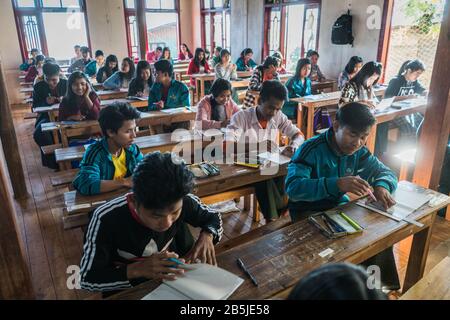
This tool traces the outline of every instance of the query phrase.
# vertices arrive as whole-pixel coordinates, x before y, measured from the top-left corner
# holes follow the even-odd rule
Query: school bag
[[[347,14],[343,14],[337,19],[332,28],[332,44],[342,45],[349,44],[353,45],[354,38],[352,34],[352,16],[350,15],[350,11],[348,11]]]

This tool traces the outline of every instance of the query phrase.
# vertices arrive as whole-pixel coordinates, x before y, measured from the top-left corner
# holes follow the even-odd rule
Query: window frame
[[[201,0],[200,4],[201,12],[201,41],[202,47],[209,50],[212,55],[216,46],[218,46],[214,40],[214,30],[215,32],[214,23],[214,17],[217,13],[222,15],[222,43],[219,45],[222,47],[231,49],[231,39],[226,39],[226,15],[230,15],[230,26],[231,24],[231,2],[229,2],[229,6],[225,7],[215,8],[214,5],[214,0]],[[210,40],[209,38],[210,47],[208,48],[206,46],[206,30],[205,19],[206,15],[210,17]],[[210,8],[205,8],[205,1],[210,1]],[[228,43],[228,48],[222,44],[224,40],[226,45]]]
[[[67,8],[48,7],[44,7],[42,0],[33,0],[36,7],[19,7],[17,1],[18,0],[11,0],[12,2],[13,9],[18,35],[19,44],[23,61],[27,60],[29,56],[29,51],[28,53],[25,37],[25,33],[22,24],[22,18],[25,16],[35,16],[36,18],[42,54],[49,57],[47,41],[43,19],[43,13],[52,12],[56,13],[61,12],[67,12]],[[92,51],[87,11],[86,0],[78,0],[80,12],[83,13],[86,29],[87,44],[91,52]]]
[[[280,51],[282,54],[284,59],[283,63],[286,63],[287,58],[286,53],[286,45],[285,41],[286,37],[286,10],[288,6],[293,5],[297,5],[301,4],[305,5],[304,10],[305,16],[307,10],[317,8],[318,10],[317,33],[316,46],[316,50],[319,51],[320,27],[321,16],[321,12],[322,0],[284,0],[279,3],[272,3],[264,5],[263,43],[262,52],[264,57],[269,55],[270,51],[269,37],[270,33],[270,15],[273,8],[278,8],[280,11],[280,36],[279,34]],[[301,44],[301,56],[305,56],[304,37],[304,30],[306,19],[304,19],[303,24],[303,28]]]

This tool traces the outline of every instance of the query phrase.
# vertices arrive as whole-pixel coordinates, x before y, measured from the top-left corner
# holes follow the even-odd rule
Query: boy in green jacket
[[[99,121],[104,138],[88,147],[80,165],[80,169],[73,183],[74,188],[83,195],[94,195],[113,191],[125,187],[131,188],[131,176],[136,166],[143,158],[138,146],[133,143],[136,136],[136,119],[140,119],[140,113],[134,108],[127,103],[116,103],[105,108],[100,112]]]

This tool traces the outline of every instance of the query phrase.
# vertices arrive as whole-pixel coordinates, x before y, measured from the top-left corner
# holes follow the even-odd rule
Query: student
[[[221,62],[221,54],[222,48],[218,46],[218,47],[215,48],[213,58],[212,56],[211,62],[211,66],[214,68],[217,64]]]
[[[254,69],[257,65],[253,59],[252,60],[253,54],[253,52],[251,48],[247,48],[242,51],[240,56],[236,62],[237,67],[237,71],[249,71]]]
[[[365,145],[372,128],[376,121],[368,106],[353,101],[339,109],[333,122],[333,127],[322,134],[314,137],[305,142],[297,151],[288,167],[288,171],[286,179],[286,191],[289,197],[289,211],[293,222],[302,219],[310,212],[315,212],[327,210],[348,202],[349,198],[346,194],[350,192],[358,196],[367,195],[369,188],[373,188],[373,193],[380,204],[386,209],[391,207],[396,203],[390,194],[396,190],[397,184],[397,177],[393,172],[368,151]],[[399,286],[392,249],[389,249],[374,258],[376,264],[381,267],[382,281],[394,291]]]
[[[174,79],[173,76],[173,66],[168,60],[161,60],[156,62],[154,66],[156,71],[156,80],[150,90],[149,101],[149,111],[154,111],[158,110],[190,106],[189,88],[183,83]]]
[[[373,90],[373,86],[377,84],[382,72],[382,64],[375,62],[367,62],[361,69],[352,79],[348,81],[342,90],[340,99],[338,104],[341,108],[345,103],[361,101],[373,108],[375,107],[374,102],[377,102],[377,99],[374,94]]]
[[[33,85],[33,86],[42,81],[44,81],[44,77],[43,68],[42,66],[42,73],[34,78]],[[44,60],[44,65],[48,63],[52,64],[56,64],[56,60],[55,59],[50,57],[46,57]],[[60,78],[62,78],[66,79],[64,75],[60,74]]]
[[[269,55],[265,60],[263,64],[254,69],[253,74],[250,80],[248,88],[244,101],[244,107],[247,108],[256,106],[256,97],[250,91],[255,91],[260,92],[262,85],[265,81],[272,80],[279,80],[277,71],[279,64],[279,60]]]
[[[132,80],[129,86],[128,96],[147,97],[149,96],[150,90],[153,84],[153,81],[151,75],[151,69],[150,64],[146,61],[140,61],[137,65],[136,73],[136,77]]]
[[[201,73],[210,73],[211,71],[209,65],[205,56],[205,50],[201,48],[197,48],[195,52],[194,59],[192,59],[189,65],[187,73],[189,75]],[[191,77],[190,84],[193,88],[194,87],[196,86],[196,82],[194,78]]]
[[[190,50],[186,44],[184,42],[180,47],[180,51],[178,55],[178,60],[180,61],[184,61],[189,60],[193,58],[193,56]]]
[[[93,120],[97,120],[100,112],[100,101],[96,93],[91,87],[89,80],[83,72],[77,71],[70,75],[67,88],[67,94],[63,99],[59,107],[59,121],[72,121]]]
[[[161,58],[160,56],[159,60],[167,60],[171,62],[172,65],[173,63],[173,58],[172,60],[171,55],[170,48],[168,47],[164,47],[162,53]]]
[[[106,59],[104,66],[99,69],[96,76],[97,83],[103,83],[116,72],[118,71],[118,60],[116,56],[114,55],[109,55]]]
[[[284,60],[283,56],[280,51],[276,51],[271,55],[275,58],[279,60],[279,66],[277,70],[278,74],[286,74],[287,72],[284,64]]]
[[[61,102],[67,91],[67,79],[60,77],[60,68],[57,64],[47,63],[43,65],[44,80],[33,86],[33,108],[48,106],[50,106]],[[55,144],[51,132],[42,132],[42,124],[50,121],[49,117],[47,113],[41,113],[36,121],[35,128],[33,135],[34,140],[39,147]],[[44,155],[41,149],[41,155],[42,165],[54,169],[58,168],[54,155],[48,156]]]
[[[84,46],[85,47],[81,47],[81,58],[73,63],[68,69],[68,72],[71,73],[77,71],[85,72],[86,67],[91,61],[90,57],[89,48]]]
[[[236,70],[237,70],[237,66],[233,63],[231,63],[231,57],[230,53],[227,49],[223,49],[220,54],[220,62],[217,63],[214,68],[215,72],[215,75],[216,79],[224,79],[228,81],[235,80],[239,79],[238,78]]]
[[[311,272],[300,280],[289,295],[288,300],[379,300],[387,300],[386,296],[380,289],[372,288],[368,288],[369,278],[367,271],[363,267],[347,263],[333,263],[324,265]]]
[[[309,50],[307,53],[306,58],[309,58],[311,61],[311,72],[309,78],[310,76],[311,81],[316,81],[321,82],[325,80],[326,79],[319,67],[318,64],[319,55],[317,51],[313,50]]]
[[[427,94],[426,88],[420,83],[418,79],[426,69],[422,61],[416,59],[406,61],[401,67],[397,76],[390,80],[384,96],[385,98],[398,97],[404,97]],[[419,128],[424,118],[421,113],[413,113],[415,114],[397,118],[392,121],[383,123],[377,126],[377,132],[375,150],[375,154],[378,156],[382,156],[387,150],[389,128],[398,128],[400,135],[399,139],[403,140],[402,146],[405,147],[405,144],[415,145]]]
[[[85,72],[89,77],[95,77],[97,73],[97,71],[103,67],[105,63],[104,55],[103,51],[99,50],[98,49],[95,53],[95,60],[93,60],[86,65]]]
[[[343,89],[346,83],[350,80],[359,72],[363,65],[363,60],[361,57],[357,56],[352,56],[346,66],[343,72],[339,75],[338,80],[338,89],[341,90]]]
[[[75,45],[74,48],[75,56],[71,58],[70,63],[70,65],[74,64],[74,63],[82,58],[81,50],[81,46],[79,45]]]
[[[166,259],[183,257],[187,263],[198,261],[209,264],[216,265],[214,245],[220,241],[223,232],[221,214],[202,204],[198,198],[191,194],[194,186],[194,177],[183,161],[173,161],[171,154],[155,152],[147,155],[136,168],[132,177],[133,192],[111,201],[95,210],[86,234],[80,274],[82,288],[86,290],[107,292],[132,287],[146,280],[173,280],[182,275],[185,269],[176,267]],[[198,238],[195,242],[186,224],[202,229]]]
[[[103,82],[103,88],[111,90],[117,90],[123,88],[128,89],[129,85],[135,74],[135,66],[131,58],[128,57],[123,59],[121,67],[121,70],[116,72],[110,77]]]
[[[231,118],[231,122],[228,128],[234,132],[234,141],[247,142],[239,140],[248,139],[250,143],[256,143],[261,144],[270,141],[270,146],[277,143],[272,140],[276,139],[275,134],[279,132],[289,138],[290,143],[282,153],[287,156],[291,156],[295,151],[304,141],[304,137],[300,130],[280,111],[284,103],[287,99],[287,90],[281,82],[274,80],[269,80],[262,84],[258,106],[240,111]],[[267,221],[273,221],[277,219],[279,215],[286,210],[285,194],[284,189],[283,178],[277,178],[264,182],[255,184],[256,193],[261,210],[264,216]],[[264,137],[265,141],[261,141]]]
[[[206,130],[214,128],[218,129],[227,127],[233,114],[239,111],[239,109],[235,102],[231,99],[232,91],[230,82],[224,79],[216,79],[212,85],[210,95],[206,95],[198,104],[198,108],[196,118],[196,129],[202,130]]]
[[[127,103],[116,103],[101,110],[100,115],[98,120],[103,134],[103,139],[89,146],[84,155],[80,166],[80,170],[73,182],[74,188],[84,195],[94,195],[113,191],[124,187],[131,188],[131,176],[137,164],[141,161],[143,156],[138,146],[133,143],[136,136],[136,120],[140,118],[140,112]]]
[[[45,56],[41,55],[37,55],[35,61],[35,65],[33,65],[29,68],[27,73],[24,79],[25,82],[34,82],[35,78],[42,75],[43,73],[43,66],[45,62]]]
[[[153,51],[149,51],[147,54],[146,60],[150,63],[154,63],[159,60],[162,54],[163,48],[159,46]]]
[[[35,65],[36,57],[38,56],[39,52],[39,50],[35,48],[32,48],[30,52],[30,56],[28,60],[21,65],[19,66],[20,71],[28,71],[31,66],[34,65]]]

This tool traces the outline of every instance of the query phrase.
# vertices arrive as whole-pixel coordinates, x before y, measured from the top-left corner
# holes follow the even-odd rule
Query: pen
[[[367,191],[370,197],[376,202],[377,202],[377,200],[372,191],[368,188]],[[358,174],[357,178],[358,178],[362,179],[361,178]]]
[[[251,280],[255,286],[258,286],[258,283],[255,278],[246,267],[243,262],[239,257],[237,260],[237,262],[238,266],[243,270],[246,275],[250,277]]]

